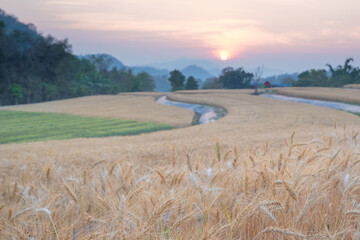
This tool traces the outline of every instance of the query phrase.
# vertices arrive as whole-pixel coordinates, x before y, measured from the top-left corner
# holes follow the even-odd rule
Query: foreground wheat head
[[[281,150],[271,150],[271,143],[265,143],[251,148],[245,153],[240,153],[237,147],[222,147],[220,141],[213,144],[214,159],[204,159],[186,152],[187,160],[179,162],[176,146],[169,150],[168,164],[154,168],[143,165],[133,165],[130,159],[119,161],[101,161],[83,164],[63,164],[49,160],[49,165],[45,167],[35,162],[27,163],[25,167],[8,162],[0,174],[0,239],[7,239],[357,239],[360,234],[360,149],[358,133],[339,131],[331,135],[305,143],[297,143],[293,133]]]

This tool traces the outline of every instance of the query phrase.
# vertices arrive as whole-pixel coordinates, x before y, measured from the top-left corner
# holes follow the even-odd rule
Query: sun
[[[228,57],[228,52],[223,51],[221,52],[220,53],[220,58],[223,62],[224,61],[228,60],[229,56]]]

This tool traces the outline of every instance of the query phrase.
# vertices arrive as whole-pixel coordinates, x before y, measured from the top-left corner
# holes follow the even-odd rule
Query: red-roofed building
[[[272,86],[270,82],[268,81],[267,81],[263,84],[264,86],[264,87],[268,88]]]

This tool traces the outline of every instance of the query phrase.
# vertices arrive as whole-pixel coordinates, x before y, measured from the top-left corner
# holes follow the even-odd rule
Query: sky
[[[1,0],[0,6],[6,13],[14,15],[22,22],[35,24],[40,32],[46,35],[50,34],[60,39],[69,39],[75,54],[109,53],[128,65],[146,65],[150,63],[172,61],[178,59],[205,59],[223,67],[227,66],[253,68],[262,65],[266,68],[279,69],[289,72],[300,71],[313,68],[325,68],[325,64],[329,63],[336,66],[343,63],[347,57],[354,57],[354,64],[360,63],[360,0],[236,0],[68,0]]]

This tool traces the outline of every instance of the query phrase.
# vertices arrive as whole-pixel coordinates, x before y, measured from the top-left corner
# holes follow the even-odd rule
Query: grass
[[[28,142],[52,140],[60,140],[74,138],[83,138],[100,137],[126,135],[131,135],[159,130],[171,129],[171,126],[164,124],[115,119],[102,118],[98,117],[86,117],[55,113],[40,113],[2,110],[0,113],[0,144],[9,143]]]

